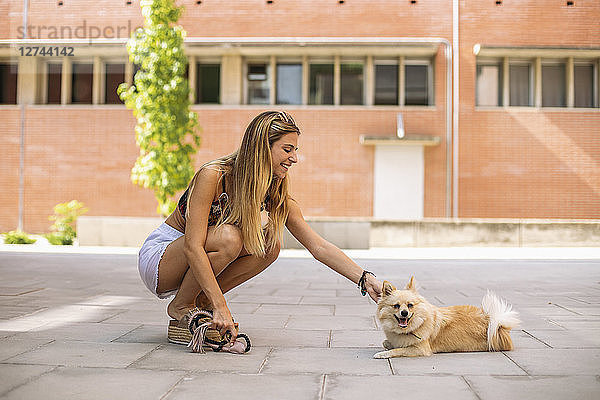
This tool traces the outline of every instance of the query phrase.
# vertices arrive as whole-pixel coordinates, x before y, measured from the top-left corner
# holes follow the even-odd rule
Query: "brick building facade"
[[[315,1],[178,1],[187,8],[180,22],[187,32],[186,51],[190,61],[189,74],[203,143],[194,160],[197,165],[236,149],[247,122],[264,109],[289,110],[301,127],[300,162],[291,169],[292,193],[308,216],[416,219],[434,217],[600,219],[600,111],[599,106],[600,4],[592,0],[499,1],[457,0],[457,14],[452,1]],[[124,43],[130,31],[143,23],[138,1],[10,1],[0,4],[5,23],[0,26],[0,102],[0,150],[5,157],[0,167],[0,231],[16,228],[22,208],[23,229],[32,232],[46,231],[54,204],[74,199],[87,203],[89,215],[154,216],[156,204],[152,192],[132,185],[128,174],[137,155],[132,112],[115,99],[113,87],[118,81],[131,81],[135,67],[128,62]],[[25,56],[19,47],[44,46],[73,47],[74,56]],[[403,123],[404,137],[398,137],[398,113]]]

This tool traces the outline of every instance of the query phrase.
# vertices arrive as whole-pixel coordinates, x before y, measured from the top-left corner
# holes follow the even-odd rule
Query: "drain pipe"
[[[459,206],[459,84],[458,86],[459,72],[459,0],[453,0],[453,84],[453,135],[452,146],[453,150],[452,159],[452,175],[453,179],[452,188],[452,206],[452,218],[458,218]]]
[[[25,105],[22,101],[22,99],[17,98],[17,102],[21,101],[20,108],[20,150],[19,173],[19,189],[18,212],[18,218],[17,231],[23,231],[24,207],[24,168],[25,146]],[[28,23],[28,6],[29,0],[23,0],[23,15],[24,39],[28,39],[28,31],[27,27]]]

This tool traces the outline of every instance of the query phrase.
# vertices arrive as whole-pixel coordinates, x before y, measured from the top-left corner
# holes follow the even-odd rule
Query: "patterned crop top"
[[[225,208],[225,205],[228,200],[228,196],[225,190],[225,182],[222,178],[222,192],[217,200],[212,203],[209,214],[208,222],[208,226],[212,226],[216,224]],[[186,214],[187,204],[189,193],[189,186],[182,195],[179,200],[177,207],[183,219],[186,220]]]

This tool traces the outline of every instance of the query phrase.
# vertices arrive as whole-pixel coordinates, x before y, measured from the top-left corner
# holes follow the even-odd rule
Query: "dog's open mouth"
[[[394,316],[398,322],[399,326],[403,328],[406,328],[410,319],[413,316],[407,317],[398,317],[398,316],[394,314]]]

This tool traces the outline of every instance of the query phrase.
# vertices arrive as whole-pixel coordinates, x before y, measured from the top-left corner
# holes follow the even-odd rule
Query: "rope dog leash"
[[[250,338],[244,334],[238,334],[237,338],[233,344],[227,346],[232,337],[231,332],[227,332],[218,340],[213,338],[207,337],[207,331],[212,322],[212,313],[204,310],[199,310],[192,315],[189,320],[188,327],[193,337],[188,345],[194,353],[205,354],[203,346],[207,344],[213,351],[218,352],[222,350],[233,353],[240,354],[247,353],[251,348]],[[244,339],[245,345],[240,341],[237,339]]]

